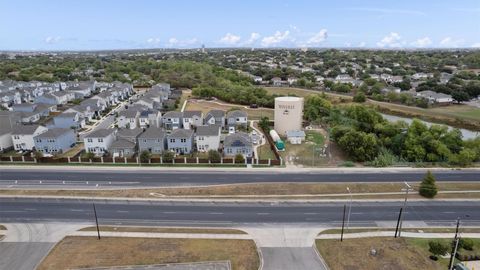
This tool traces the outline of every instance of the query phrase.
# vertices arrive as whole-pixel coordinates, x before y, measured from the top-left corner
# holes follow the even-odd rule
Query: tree
[[[468,93],[461,91],[456,91],[452,92],[452,98],[458,103],[464,102],[465,101],[469,101],[470,99],[470,95],[469,97]]]
[[[431,172],[429,170],[423,179],[420,185],[419,192],[420,195],[427,198],[434,198],[436,195],[438,191],[436,184],[435,178]]]
[[[89,160],[94,158],[95,156],[96,155],[92,152],[86,152],[83,157]]]
[[[474,241],[472,239],[466,238],[461,238],[459,241],[459,248],[462,248],[466,250],[473,250],[474,246]]]
[[[314,121],[318,120],[323,117],[328,116],[332,107],[332,104],[325,98],[319,95],[311,95],[306,98],[304,108],[304,118],[309,121]]]
[[[143,163],[148,163],[151,157],[151,153],[149,151],[145,150],[141,152],[140,157],[140,161]]]
[[[39,151],[35,151],[33,152],[33,156],[35,159],[39,159],[43,157],[43,153]]]
[[[439,256],[443,255],[447,253],[449,249],[449,246],[437,240],[433,240],[435,241],[430,241],[428,242],[429,248],[429,252],[431,252],[434,256],[436,259],[438,255]]]
[[[213,149],[208,151],[208,157],[212,164],[213,163],[219,163],[221,160],[221,156],[219,152],[215,150],[214,151]]]
[[[170,151],[164,151],[162,154],[162,161],[167,163],[171,163],[173,161],[174,157],[174,153]]]
[[[269,132],[270,130],[270,121],[268,117],[262,117],[258,124],[260,128],[266,132]]]
[[[236,164],[241,164],[245,162],[245,159],[243,155],[241,154],[236,154],[234,159]]]
[[[378,152],[377,140],[374,134],[370,134],[360,131],[350,130],[345,133],[338,141],[339,146],[355,161],[363,162],[364,161],[371,161],[377,156]]]
[[[353,98],[353,101],[358,103],[362,103],[366,101],[366,97],[364,93],[359,91],[360,92],[357,92]]]

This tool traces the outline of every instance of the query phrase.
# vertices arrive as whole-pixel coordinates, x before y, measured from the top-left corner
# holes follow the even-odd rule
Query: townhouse
[[[87,153],[93,153],[97,156],[102,156],[107,153],[115,139],[115,129],[98,129],[93,131],[84,137],[84,148]]]
[[[76,139],[76,134],[72,129],[68,128],[54,128],[33,137],[34,138],[35,150],[45,154],[51,154],[53,155],[63,153],[67,151],[75,145]]]
[[[166,142],[167,134],[163,128],[151,127],[147,129],[143,133],[138,136],[138,152],[140,153],[144,151],[147,151],[153,154],[161,154],[166,148]]]
[[[197,151],[202,152],[207,152],[210,150],[217,150],[220,148],[221,132],[221,127],[218,125],[207,125],[205,126],[198,126],[196,129],[195,140]]]
[[[188,154],[192,152],[193,150],[193,134],[194,134],[193,130],[179,129],[174,129],[171,134],[167,135],[167,146],[168,150],[175,152],[177,154]]]
[[[18,125],[13,128],[11,137],[12,137],[13,146],[15,151],[21,151],[34,150],[35,146],[34,137],[48,131],[46,127],[39,125]]]

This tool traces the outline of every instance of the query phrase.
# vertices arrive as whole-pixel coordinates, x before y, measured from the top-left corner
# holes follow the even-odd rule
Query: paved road
[[[259,223],[294,224],[325,224],[337,227],[341,222],[343,213],[343,203],[313,203],[309,204],[299,203],[204,203],[169,202],[120,201],[96,201],[97,211],[100,222],[112,224],[153,225],[170,224],[177,225],[186,224],[190,225],[215,224],[223,225],[230,224],[235,225]],[[92,203],[88,201],[74,199],[70,200],[50,199],[20,199],[0,198],[0,222],[47,222],[51,221],[66,222],[88,222],[93,220]],[[462,217],[466,222],[475,223],[480,223],[480,202],[465,201],[467,202],[455,201],[415,202],[411,201],[404,220],[433,223],[448,224],[453,223],[457,217]],[[395,222],[399,208],[399,202],[353,202],[351,219],[352,224],[363,225],[375,225],[379,222]]]
[[[70,170],[44,169],[29,169],[25,168],[19,169],[2,168],[0,172],[0,187],[20,187],[24,186],[63,187],[67,186],[82,187],[88,187],[94,185],[113,187],[148,187],[171,186],[205,185],[224,184],[270,182],[389,182],[420,181],[426,172],[416,170],[408,171],[403,170],[359,172],[337,171],[333,170],[322,172],[317,171],[307,172],[289,172],[284,170],[264,172],[240,171],[188,171],[184,170],[174,171],[165,171],[142,168],[126,170],[97,170],[93,168],[74,169]],[[459,171],[451,170],[435,171],[437,181],[480,181],[480,170],[465,170]]]

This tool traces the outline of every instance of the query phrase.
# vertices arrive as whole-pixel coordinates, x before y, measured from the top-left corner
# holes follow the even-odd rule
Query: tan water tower
[[[297,130],[301,130],[302,128],[304,99],[299,97],[276,97],[275,100],[274,125],[274,128],[280,136],[286,136],[286,131]]]

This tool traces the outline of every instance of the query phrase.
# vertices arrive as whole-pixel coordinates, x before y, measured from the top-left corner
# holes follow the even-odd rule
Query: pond
[[[397,116],[385,114],[382,113],[383,118],[390,122],[400,121],[400,120],[404,121],[409,124],[414,120],[411,118]],[[460,130],[462,134],[464,139],[473,139],[479,136],[480,136],[480,132],[470,130],[466,129],[461,129],[460,127],[459,131]],[[424,123],[428,126],[434,125],[435,123],[430,122],[419,119],[419,121],[420,121]],[[446,125],[449,129],[453,129],[454,127],[447,125]]]

